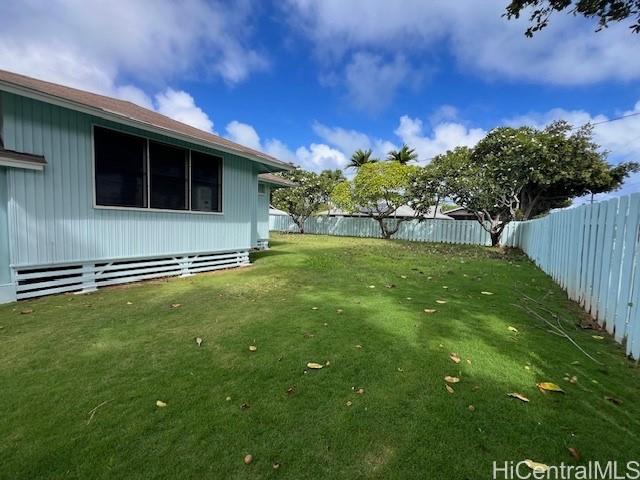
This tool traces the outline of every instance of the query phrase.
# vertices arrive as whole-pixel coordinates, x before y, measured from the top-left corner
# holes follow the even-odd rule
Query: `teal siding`
[[[264,193],[258,194],[257,205],[257,233],[258,239],[265,240],[269,239],[269,208],[270,188],[268,184],[264,184]]]
[[[7,206],[7,177],[6,168],[0,166],[0,285],[11,283],[11,271],[9,267],[10,258],[9,245],[8,225]]]
[[[6,148],[45,156],[48,163],[43,172],[15,169],[7,169],[7,182],[9,237],[12,265],[30,265],[77,261],[225,250],[251,247],[257,191],[257,174],[254,163],[240,157],[204,148],[109,122],[99,118],[1,91],[4,114],[4,139]],[[106,209],[93,208],[92,148],[91,129],[94,123],[218,155],[223,158],[223,215]]]

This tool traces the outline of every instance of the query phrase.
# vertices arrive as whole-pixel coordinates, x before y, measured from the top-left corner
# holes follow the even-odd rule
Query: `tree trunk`
[[[386,219],[383,217],[381,218],[376,218],[377,222],[379,223],[382,235],[383,238],[389,240],[395,232],[391,232],[387,229],[384,220]]]
[[[499,243],[502,231],[497,232],[492,230],[490,233],[491,241],[493,247],[495,247],[499,245]]]

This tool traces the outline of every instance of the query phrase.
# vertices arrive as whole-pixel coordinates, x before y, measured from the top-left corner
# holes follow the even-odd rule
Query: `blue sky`
[[[173,117],[314,170],[342,167],[354,148],[372,148],[378,156],[405,142],[417,149],[424,164],[434,155],[457,145],[474,145],[489,129],[501,125],[542,125],[560,117],[576,124],[640,112],[640,35],[631,34],[626,25],[617,25],[597,34],[593,22],[563,14],[553,16],[550,27],[528,40],[523,34],[527,21],[508,21],[501,17],[508,0],[435,0],[427,2],[419,0],[299,0],[265,1],[151,0],[119,1],[30,0],[0,3],[0,68],[135,101]],[[596,126],[596,140],[611,152],[611,162],[640,158],[640,115]],[[640,178],[636,175],[621,192],[640,191]]]

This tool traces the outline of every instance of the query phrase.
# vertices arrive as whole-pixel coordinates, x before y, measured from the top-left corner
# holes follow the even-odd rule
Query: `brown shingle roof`
[[[281,176],[268,173],[260,174],[258,176],[259,181],[286,187],[293,187],[298,185],[294,182],[284,178]]]
[[[126,119],[138,124],[143,124],[139,128],[152,127],[162,130],[167,135],[184,137],[217,149],[231,152],[252,160],[268,164],[280,169],[288,170],[293,168],[291,164],[284,162],[262,152],[237,144],[217,135],[206,132],[130,102],[93,93],[45,81],[6,71],[0,69],[0,90],[3,85],[18,87],[20,91],[24,89],[73,104],[68,107],[73,109],[73,105],[86,108],[107,114],[111,117]]]

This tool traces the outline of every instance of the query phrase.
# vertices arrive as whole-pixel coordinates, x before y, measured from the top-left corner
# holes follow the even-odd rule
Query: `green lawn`
[[[567,448],[578,448],[585,460],[637,460],[640,455],[640,373],[608,335],[575,327],[583,314],[549,278],[518,252],[502,253],[486,248],[316,236],[274,236],[271,251],[255,255],[250,268],[107,289],[88,295],[66,295],[0,306],[0,479],[65,478],[452,478],[490,478],[492,461],[532,459],[543,463],[575,462]],[[573,338],[604,365],[592,362],[566,340],[550,333],[516,305],[524,304],[516,289],[543,301],[561,316]],[[540,393],[535,384],[542,381],[557,382],[567,393]],[[443,378],[447,375],[461,378],[448,394]],[[323,369],[305,371],[307,362],[329,363]],[[518,391],[531,399],[527,404],[506,395]],[[458,365],[448,357],[453,351],[463,359]],[[251,465],[242,463],[246,453],[255,457]],[[623,401],[618,405],[605,399],[606,395]],[[576,375],[576,384],[564,379]],[[195,337],[205,339],[199,348]]]

